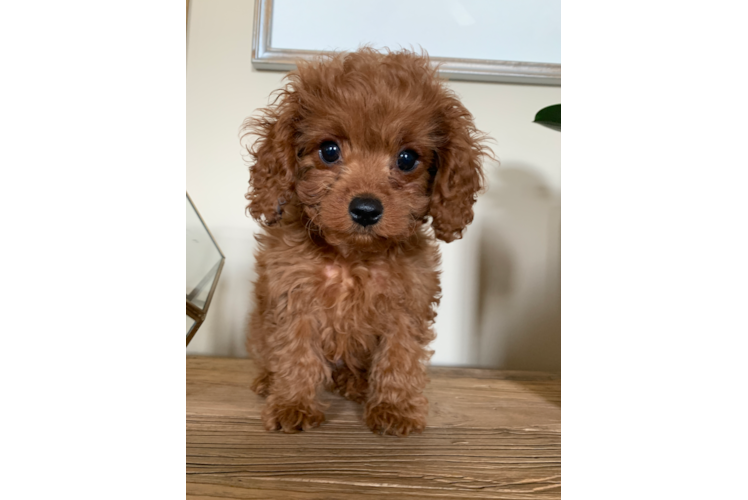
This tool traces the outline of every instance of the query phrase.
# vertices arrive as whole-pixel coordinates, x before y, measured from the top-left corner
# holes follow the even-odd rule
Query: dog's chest
[[[393,286],[393,276],[385,266],[376,265],[328,263],[321,268],[321,285],[316,298],[320,307],[316,310],[322,313],[320,320],[320,343],[326,358],[334,363],[346,358],[366,359],[375,347],[379,334],[387,329],[386,318],[390,316],[383,312],[391,310],[397,295],[393,289],[402,287]]]
[[[339,287],[346,289],[353,287],[354,283],[348,266],[339,265],[339,264],[328,263],[324,265],[322,275],[325,287]]]
[[[358,300],[364,300],[368,297],[378,295],[386,291],[391,284],[391,274],[385,265],[377,264],[364,264],[352,265],[344,263],[326,263],[322,269],[322,288],[326,296],[340,300],[350,297],[356,296]]]

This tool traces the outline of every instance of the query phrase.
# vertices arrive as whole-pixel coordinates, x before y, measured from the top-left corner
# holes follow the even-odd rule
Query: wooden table
[[[327,422],[319,428],[295,435],[264,431],[259,416],[264,401],[248,388],[257,369],[249,359],[187,357],[187,497],[207,499],[317,499],[344,500],[388,495],[392,499],[531,499],[560,498],[561,443],[560,428],[560,377],[548,373],[444,368],[430,368],[431,382],[426,390],[430,403],[429,425],[423,434],[403,438],[375,435],[363,423],[361,406],[326,392],[330,406],[326,412]]]

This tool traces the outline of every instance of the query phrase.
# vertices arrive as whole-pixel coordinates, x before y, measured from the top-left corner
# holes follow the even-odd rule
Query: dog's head
[[[426,58],[406,51],[382,54],[371,49],[362,49],[355,53],[339,54],[323,60],[299,64],[298,70],[288,75],[289,81],[271,106],[263,110],[261,116],[245,121],[244,131],[260,136],[250,151],[253,162],[250,168],[249,213],[257,220],[268,225],[278,223],[290,206],[296,207],[308,226],[321,234],[329,243],[371,247],[377,242],[405,240],[431,215],[435,237],[447,242],[461,238],[463,230],[473,219],[472,206],[483,184],[481,166],[482,136],[476,129],[471,115],[437,76]]]

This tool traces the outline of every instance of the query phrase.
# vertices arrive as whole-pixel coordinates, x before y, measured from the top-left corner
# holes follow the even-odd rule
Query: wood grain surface
[[[223,358],[187,357],[187,497],[197,499],[354,499],[387,495],[393,499],[473,499],[541,499],[560,498],[561,450],[560,419],[560,377],[548,373],[444,368],[431,368],[427,393],[430,403],[429,425],[423,434],[403,438],[375,435],[363,424],[362,406],[325,392],[327,422],[319,428],[297,434],[268,433],[258,418],[265,401],[248,389],[256,370],[252,360]]]

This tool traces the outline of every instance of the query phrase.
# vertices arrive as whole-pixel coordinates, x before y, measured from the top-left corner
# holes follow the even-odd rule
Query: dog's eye
[[[409,172],[413,170],[417,164],[418,155],[415,151],[411,150],[405,150],[399,153],[397,161],[397,165],[400,170],[404,172]]]
[[[323,142],[320,148],[319,153],[320,157],[324,162],[329,164],[337,161],[340,157],[340,148],[336,143],[331,141]]]

